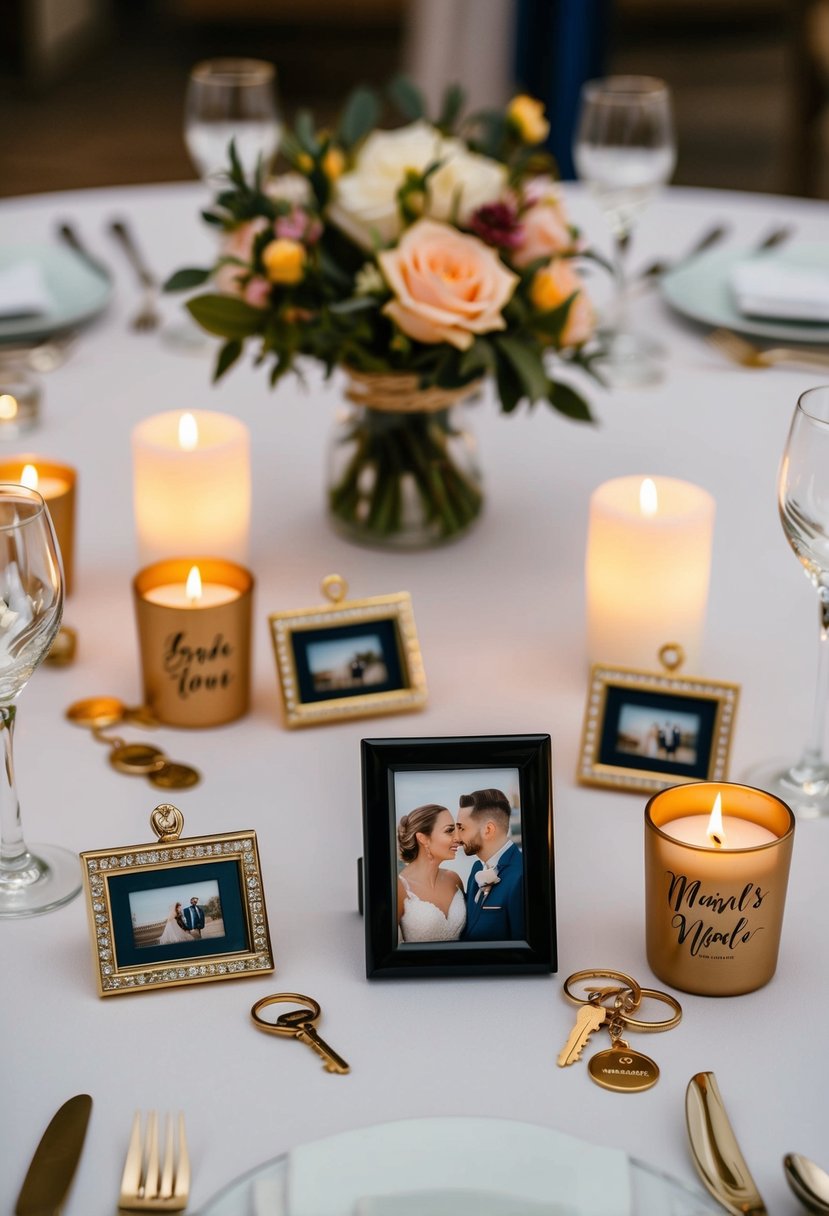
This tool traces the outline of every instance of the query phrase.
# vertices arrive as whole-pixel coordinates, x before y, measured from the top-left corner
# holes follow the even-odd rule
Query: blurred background
[[[552,122],[551,143],[565,177],[571,176],[569,147],[579,85],[587,77],[611,73],[646,73],[666,78],[674,94],[679,153],[675,183],[829,197],[829,0],[1,0],[0,21],[0,196],[79,187],[195,178],[182,138],[182,112],[188,72],[198,60],[217,55],[250,55],[276,63],[284,115],[289,121],[298,106],[310,106],[321,123],[332,120],[349,88],[362,81],[381,85],[399,70],[407,71],[433,99],[449,80],[461,80],[474,104],[500,104],[519,88],[545,98]]]

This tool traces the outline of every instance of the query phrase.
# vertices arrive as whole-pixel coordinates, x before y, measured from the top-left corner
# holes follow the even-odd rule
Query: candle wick
[[[716,846],[721,847],[723,843],[723,839],[716,834],[712,833],[711,838]]]

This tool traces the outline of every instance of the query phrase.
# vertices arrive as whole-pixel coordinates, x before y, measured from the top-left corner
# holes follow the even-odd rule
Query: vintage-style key
[[[579,1060],[586,1044],[593,1032],[603,1025],[607,1015],[607,1011],[601,1004],[585,1003],[580,1006],[578,1010],[575,1024],[557,1060],[558,1066],[565,1067]]]
[[[321,1057],[326,1071],[345,1075],[350,1072],[350,1066],[317,1034],[314,1024],[316,1019],[305,1009],[296,1009],[282,1014],[276,1020],[276,1025],[290,1028],[295,1037],[306,1043]]]

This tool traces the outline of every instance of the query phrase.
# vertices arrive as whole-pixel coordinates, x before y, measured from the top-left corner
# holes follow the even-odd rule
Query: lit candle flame
[[[0,420],[7,421],[13,420],[18,415],[18,403],[16,398],[11,394],[4,393],[0,395]]]
[[[716,847],[722,847],[725,842],[722,814],[722,806],[721,795],[718,793],[715,799],[712,809],[707,829],[707,833],[708,837]]]
[[[193,566],[190,570],[186,582],[185,590],[186,596],[191,605],[195,604],[202,599],[202,582],[198,566]]]
[[[646,478],[641,482],[639,499],[640,501],[640,510],[643,516],[651,517],[657,514],[658,508],[658,499],[657,490],[654,481],[650,478]]]
[[[23,486],[32,490],[38,490],[39,482],[39,478],[37,470],[35,466],[31,464],[26,464],[23,469],[21,475],[20,482]]]
[[[179,444],[182,450],[191,451],[198,447],[199,437],[197,421],[192,413],[185,413],[180,416],[178,431]]]

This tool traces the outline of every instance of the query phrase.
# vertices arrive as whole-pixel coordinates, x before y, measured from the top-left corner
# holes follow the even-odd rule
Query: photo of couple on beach
[[[394,773],[398,863],[397,888],[397,922],[399,943],[525,941],[524,862],[521,846],[521,820],[519,800],[519,774],[517,769],[398,772]]]
[[[187,891],[171,886],[131,892],[129,897],[134,945],[139,948],[187,943],[197,943],[206,937],[222,937],[225,933],[218,883],[214,880],[188,884]]]

